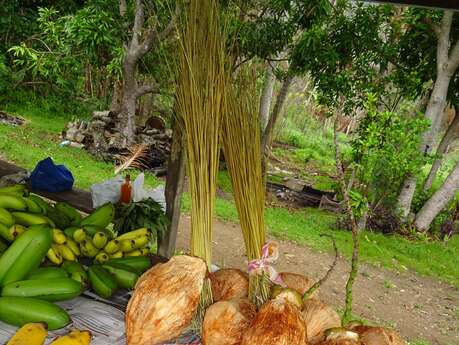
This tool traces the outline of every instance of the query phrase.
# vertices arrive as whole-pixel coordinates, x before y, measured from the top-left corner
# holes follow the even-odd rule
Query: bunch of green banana
[[[114,220],[115,210],[113,204],[107,203],[98,208],[85,218],[82,220],[80,225],[83,227],[88,226],[96,226],[100,228],[104,229]]]
[[[8,194],[20,196],[27,194],[26,186],[23,184],[17,184],[8,186],[2,187],[0,187],[0,194]]]
[[[23,197],[19,195],[9,194],[0,193],[0,207],[3,208],[10,210],[17,211],[26,211],[27,209],[27,205]]]
[[[8,227],[0,223],[0,237],[10,242],[14,241],[16,238],[26,231],[26,229],[24,226],[17,224]]]
[[[65,270],[70,277],[72,279],[77,281],[83,285],[85,286],[88,285],[88,276],[85,270],[82,265],[78,262],[70,261],[64,261],[64,262],[61,267]]]
[[[25,278],[28,274],[39,266],[52,244],[52,234],[50,229],[44,226],[40,227],[36,227],[28,230],[18,237],[3,254],[0,258],[0,286],[13,282],[19,281]]]
[[[89,267],[88,271],[89,281],[92,288],[98,295],[104,298],[110,298],[118,287],[117,283],[113,275],[106,270],[102,267],[98,265],[94,265]]]
[[[65,232],[59,229],[52,229],[53,244],[49,249],[47,253],[47,257],[50,262],[56,265],[60,265],[64,260],[72,261],[76,261],[78,257],[82,254],[78,245],[72,238],[67,236]]]
[[[7,284],[2,289],[1,296],[6,297],[31,297],[49,301],[62,301],[74,298],[83,292],[83,285],[73,279],[67,278],[54,278],[52,279],[35,279],[19,281]]]

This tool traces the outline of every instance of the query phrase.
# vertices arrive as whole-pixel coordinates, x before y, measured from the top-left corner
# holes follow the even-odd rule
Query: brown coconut
[[[252,322],[250,326],[244,334],[241,345],[308,345],[307,338],[306,326],[300,312],[299,308],[281,298],[269,301],[262,306]]]
[[[341,327],[334,328],[328,329],[325,333],[325,340],[319,342],[315,344],[319,345],[361,345],[359,336],[356,332],[350,331]]]
[[[360,335],[362,345],[406,345],[406,343],[395,331],[385,328],[359,325],[352,328],[352,330]]]
[[[190,323],[198,305],[203,283],[207,270],[205,262],[201,259],[184,255],[172,257],[167,263],[155,266],[143,274],[136,286],[133,295],[128,304],[125,317],[127,342],[128,345],[150,345],[159,344],[176,337],[180,335]]]
[[[247,299],[234,299],[227,301],[220,301],[210,306],[206,311],[203,323],[202,334],[203,345],[240,345],[244,333],[249,326],[256,314],[256,307]]]
[[[341,322],[340,318],[338,314],[334,309],[317,299],[309,299],[304,302],[303,308],[302,315],[306,324],[308,340],[311,344],[314,344],[322,340],[323,340],[325,331],[331,328],[341,327]]]
[[[215,302],[222,300],[229,300],[237,298],[244,298],[248,296],[248,275],[242,271],[238,269],[226,268],[228,269],[221,269],[217,271],[210,274],[209,277],[211,281],[213,298]]]
[[[311,279],[303,275],[294,273],[282,272],[278,274],[287,287],[295,290],[303,296],[308,290],[308,289],[312,287],[315,282]],[[308,297],[310,298],[318,296],[318,289]]]

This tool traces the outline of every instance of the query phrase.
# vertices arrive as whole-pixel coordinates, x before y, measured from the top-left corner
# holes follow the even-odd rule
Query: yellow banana
[[[63,259],[60,253],[57,251],[52,247],[50,247],[46,255],[50,262],[56,265],[60,265],[62,263]]]
[[[89,237],[85,239],[81,244],[82,253],[89,257],[93,257],[96,256],[99,251],[93,244],[91,239]],[[84,247],[84,251],[83,249]]]
[[[85,331],[73,330],[71,332],[64,336],[59,337],[51,343],[49,344],[52,345],[89,345],[91,340],[91,334],[89,331]]]
[[[53,234],[53,242],[58,244],[62,244],[66,243],[66,240],[67,238],[65,234],[62,230],[58,229],[54,229],[52,230]]]
[[[150,239],[149,238],[148,236],[141,236],[132,240],[135,242],[134,247],[135,249],[139,249],[144,247],[148,244]]]
[[[141,248],[139,249],[141,253],[141,256],[145,256],[149,254],[150,252],[150,248],[148,247],[143,247],[145,248]]]
[[[109,259],[109,255],[106,253],[102,251],[95,256],[95,261],[96,261],[101,264],[102,264],[108,261]]]
[[[92,241],[93,243],[96,248],[101,249],[107,244],[108,239],[107,235],[103,232],[98,232],[93,236]]]
[[[112,258],[119,258],[123,257],[123,253],[122,251],[118,251],[109,255],[111,259]]]
[[[139,249],[134,250],[129,252],[124,253],[124,256],[128,257],[135,256],[143,256],[142,253],[143,252]]]
[[[40,345],[44,344],[46,338],[48,333],[47,330],[47,325],[44,323],[28,323],[19,328],[19,329],[8,342],[6,345]]]
[[[139,228],[141,229],[134,230],[123,234],[117,237],[118,240],[127,240],[134,239],[140,236],[149,236],[150,234],[149,230],[146,228]]]
[[[80,250],[77,243],[73,240],[72,239],[67,237],[66,245],[67,245],[76,256],[80,256],[81,254]]]
[[[129,252],[135,249],[135,241],[133,240],[121,240],[120,243],[120,250],[124,252]]]
[[[116,239],[110,241],[105,245],[104,250],[105,252],[109,254],[112,254],[118,251],[119,251],[119,241]]]
[[[63,244],[53,244],[52,247],[55,251],[57,250],[65,260],[72,261],[76,261],[76,256],[75,254],[67,245]]]
[[[82,229],[77,229],[73,234],[73,239],[78,243],[82,243],[86,238],[86,234],[85,230],[81,228]]]

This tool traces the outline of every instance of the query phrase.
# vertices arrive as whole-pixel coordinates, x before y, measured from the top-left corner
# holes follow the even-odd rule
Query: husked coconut
[[[203,345],[240,345],[244,333],[249,326],[256,314],[256,307],[247,299],[232,299],[234,300],[220,301],[210,306],[206,311],[203,323],[202,336]]]
[[[209,277],[211,282],[213,298],[215,302],[222,300],[228,300],[236,298],[244,298],[248,296],[248,275],[242,271],[238,269],[226,268],[228,269],[221,269],[217,271],[210,274]]]
[[[347,330],[341,327],[336,328],[331,328],[325,332],[325,340],[319,342],[317,345],[361,345],[359,335],[355,332]]]
[[[303,307],[302,315],[306,324],[308,340],[312,345],[324,339],[325,331],[331,328],[336,328],[341,326],[341,321],[339,315],[334,309],[317,299],[312,298],[305,301]]]
[[[359,325],[352,328],[352,330],[360,335],[362,345],[406,345],[406,342],[394,331],[386,328],[380,327],[376,327]]]
[[[299,274],[286,272],[278,273],[284,283],[285,283],[287,287],[295,290],[303,296],[308,290],[308,289],[312,287],[315,282],[311,279],[303,275]],[[317,297],[318,293],[318,290],[314,291],[308,298]]]
[[[256,315],[250,326],[244,334],[241,345],[307,345],[307,337],[306,326],[300,312],[299,308],[283,299],[277,299],[269,301],[262,306]]]
[[[128,345],[156,345],[179,336],[190,323],[198,305],[201,291],[207,270],[205,262],[199,258],[183,255],[172,257],[167,263],[155,266],[143,274],[136,286],[133,295],[128,304],[125,317],[127,342]]]

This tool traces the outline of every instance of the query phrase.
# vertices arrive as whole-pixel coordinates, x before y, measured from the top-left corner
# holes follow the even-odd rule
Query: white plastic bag
[[[132,200],[135,202],[141,201],[148,198],[151,198],[163,206],[162,207],[164,211],[166,206],[165,195],[165,191],[163,186],[159,186],[156,188],[148,191],[143,188],[144,182],[144,173],[140,173],[135,180],[132,185]]]
[[[92,198],[93,208],[96,208],[108,202],[115,204],[119,201],[121,193],[121,186],[124,182],[124,178],[120,176],[116,176],[115,178],[97,184],[93,184],[90,188]]]

